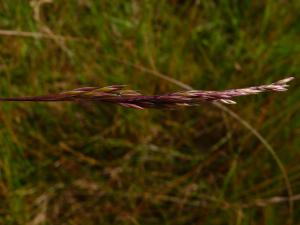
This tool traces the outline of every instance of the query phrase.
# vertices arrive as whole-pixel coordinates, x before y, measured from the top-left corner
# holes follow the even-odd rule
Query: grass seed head
[[[112,103],[127,107],[138,109],[149,108],[175,108],[181,106],[194,106],[206,101],[211,102],[217,101],[226,104],[237,104],[232,98],[241,96],[257,94],[263,92],[268,92],[272,91],[277,92],[287,91],[288,83],[295,78],[289,77],[267,85],[256,86],[245,88],[235,89],[220,91],[207,91],[201,90],[183,91],[166,94],[150,96],[144,95],[134,90],[124,89],[126,85],[113,85],[101,88],[93,87],[85,87],[76,89],[58,94],[42,96],[12,98],[1,98],[0,101],[35,101],[33,102],[42,101],[74,101],[78,100],[85,101],[95,101],[99,103],[101,102]]]

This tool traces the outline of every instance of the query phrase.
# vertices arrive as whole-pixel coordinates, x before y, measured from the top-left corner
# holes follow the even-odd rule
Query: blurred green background
[[[239,120],[227,112],[210,104],[204,104],[200,107],[175,110],[137,110],[102,104],[50,103],[0,103],[0,224],[86,224],[296,224],[300,219],[300,116],[300,92],[296,78],[288,92],[238,98],[238,105],[226,107],[240,116]],[[217,90],[247,86],[275,81],[290,75],[298,76],[300,72],[300,1],[277,0],[216,0],[212,1],[190,0],[128,0],[124,1],[110,0],[31,0],[1,0],[0,5],[0,95],[4,97],[35,95],[54,93],[84,86],[102,86],[116,84],[126,84],[149,95],[184,89],[166,78],[173,78],[196,89]],[[250,129],[242,121],[247,121],[254,129]],[[260,140],[255,132],[261,133]]]

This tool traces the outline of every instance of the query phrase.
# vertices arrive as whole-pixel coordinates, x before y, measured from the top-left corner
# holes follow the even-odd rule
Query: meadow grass
[[[184,90],[177,84],[184,84],[195,89],[220,90],[272,82],[293,74],[296,78],[288,92],[277,94],[267,94],[239,99],[239,104],[227,107],[246,121],[259,133],[271,148],[286,172],[293,194],[290,199],[293,203],[293,209],[289,205],[287,187],[280,167],[266,147],[247,127],[220,108],[207,104],[200,107],[175,110],[146,110],[140,111],[109,105],[99,105],[88,103],[0,103],[0,224],[279,224],[296,224],[300,219],[300,172],[299,161],[300,131],[298,75],[300,71],[300,1],[181,1],[177,0],[125,1],[108,0],[36,1],[6,0],[0,2],[0,97],[41,95],[47,93],[54,93],[86,86],[106,86],[116,84],[129,84],[130,88],[152,94],[173,92]]]

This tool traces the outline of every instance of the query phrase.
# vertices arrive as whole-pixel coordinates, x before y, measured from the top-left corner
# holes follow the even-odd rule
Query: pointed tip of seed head
[[[119,103],[119,105],[129,108],[133,108],[143,110],[141,109],[145,109],[144,108],[136,104],[128,103]]]
[[[121,90],[125,88],[126,87],[128,86],[126,85],[112,85],[110,86],[109,86],[98,88],[95,90],[102,92],[112,92]]]
[[[234,101],[229,99],[219,99],[219,103],[220,102],[227,104],[238,104]]]
[[[278,84],[285,84],[293,80],[294,79],[296,78],[292,76],[287,78],[277,81],[279,82],[275,82]]]
[[[277,87],[273,90],[280,92],[287,91],[288,89],[284,87]]]

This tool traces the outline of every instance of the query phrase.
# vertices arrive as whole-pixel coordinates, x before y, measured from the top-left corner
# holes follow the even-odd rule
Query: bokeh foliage
[[[142,111],[109,105],[62,103],[0,103],[0,224],[241,224],[284,224],[288,221],[300,221],[300,204],[295,199],[293,214],[289,209],[288,202],[283,200],[276,204],[275,197],[287,198],[287,190],[278,166],[260,141],[238,121],[210,104],[205,104],[201,107],[171,111],[147,110]],[[0,4],[0,96],[37,95],[71,89],[83,86],[102,86],[114,84],[128,84],[132,88],[150,94],[161,93],[183,89],[158,77],[153,73],[161,73],[198,89],[222,89],[246,86],[269,82],[300,73],[300,2],[283,0],[226,1],[134,0],[121,1],[111,0],[30,1],[16,0],[2,0]],[[295,196],[300,193],[300,152],[299,83],[296,79],[289,91],[284,93],[241,98],[238,105],[229,107],[253,126],[273,147],[287,171]]]

